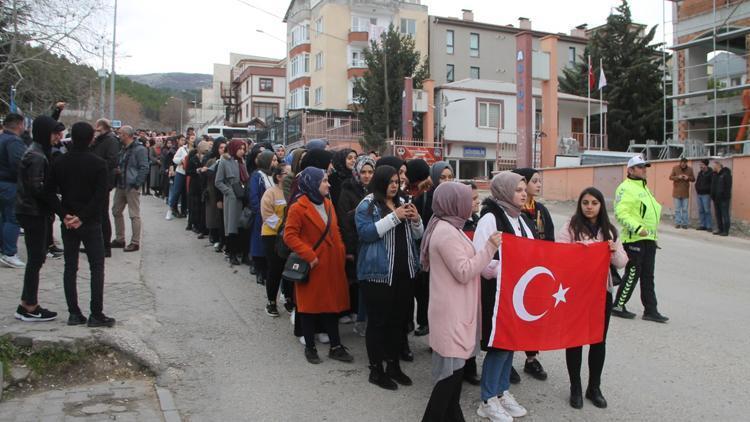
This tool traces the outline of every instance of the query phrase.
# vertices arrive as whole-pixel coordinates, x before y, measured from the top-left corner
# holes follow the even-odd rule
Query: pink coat
[[[475,252],[473,244],[463,232],[444,221],[439,221],[435,228],[429,245],[430,279],[428,318],[430,325],[429,343],[432,349],[442,356],[467,359],[473,355],[476,348],[480,318],[480,273],[492,259],[496,250],[489,241],[479,252]]]
[[[623,268],[627,263],[629,258],[628,257],[619,238],[615,243],[616,250],[612,254],[610,263],[619,269]],[[557,236],[555,241],[562,243],[576,243],[574,235],[570,230],[569,223],[565,223],[561,230]],[[600,229],[596,239],[589,239],[587,236],[577,243],[585,244],[604,241],[603,236]],[[608,291],[613,292],[614,288],[611,275],[608,276]]]

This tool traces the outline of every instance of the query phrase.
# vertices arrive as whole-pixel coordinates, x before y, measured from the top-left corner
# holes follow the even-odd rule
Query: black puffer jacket
[[[51,134],[57,123],[54,119],[48,116],[39,116],[34,121],[32,130],[33,142],[25,152],[19,165],[16,203],[15,208],[16,215],[44,216],[55,212],[62,216],[62,212],[60,202],[55,192],[46,189],[46,184],[49,173],[49,155],[51,151]]]
[[[336,207],[336,212],[338,219],[339,226],[345,246],[347,255],[355,256],[354,261],[347,260],[345,266],[347,277],[351,280],[356,280],[356,259],[359,243],[357,231],[354,218],[356,208],[367,193],[364,187],[352,177],[343,182]]]
[[[114,133],[110,131],[107,133],[97,136],[91,146],[91,149],[93,153],[106,161],[107,165],[107,170],[108,174],[107,181],[107,185],[108,191],[113,189],[115,187],[116,175],[116,170],[118,166],[118,157],[121,147],[120,141]]]

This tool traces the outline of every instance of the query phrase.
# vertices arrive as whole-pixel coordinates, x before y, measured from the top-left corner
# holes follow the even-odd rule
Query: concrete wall
[[[543,170],[543,197],[548,200],[569,201],[575,201],[582,190],[587,187],[593,186],[601,190],[610,209],[616,188],[626,176],[626,169],[624,165],[601,165],[569,168],[549,168]],[[750,222],[750,156],[736,156],[723,159],[723,165],[731,169],[733,176],[733,182],[731,212],[732,219]],[[654,161],[648,171],[647,178],[649,188],[663,207],[664,214],[673,215],[672,182],[668,179],[672,168],[680,162],[677,160]],[[697,199],[694,187],[691,183],[689,215],[692,220],[697,219],[698,214]],[[699,170],[698,160],[688,162],[697,176]]]

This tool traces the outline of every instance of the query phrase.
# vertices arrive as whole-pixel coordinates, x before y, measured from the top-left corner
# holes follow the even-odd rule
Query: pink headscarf
[[[429,222],[422,238],[421,249],[421,257],[420,261],[423,271],[429,271],[429,246],[432,234],[439,220],[446,221],[458,230],[462,230],[467,220],[471,217],[472,209],[472,191],[470,187],[461,183],[455,182],[442,182],[435,190],[433,194],[432,203],[433,215]]]

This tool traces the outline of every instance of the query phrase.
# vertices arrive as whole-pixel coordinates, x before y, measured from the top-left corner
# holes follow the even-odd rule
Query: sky
[[[290,0],[128,0],[118,2],[116,72],[120,74],[139,74],[168,72],[213,73],[213,63],[228,63],[230,52],[280,58],[285,56],[285,40],[286,26],[282,21]],[[585,23],[592,27],[603,24],[611,10],[620,4],[620,0],[577,0],[573,2],[564,2],[557,0],[531,0],[519,1],[497,0],[463,0],[460,4],[451,0],[422,0],[428,7],[429,15],[460,17],[462,8],[472,9],[477,22],[518,25],[517,18],[523,16],[532,20],[532,29],[555,33],[560,32],[569,33],[571,28]],[[630,0],[633,21],[651,26],[659,25],[656,40],[660,41],[662,36],[662,0]],[[667,39],[672,36],[670,30],[671,10],[667,5]],[[109,22],[102,27],[111,41],[111,6]],[[90,60],[89,64],[97,68],[101,66],[101,58]]]

